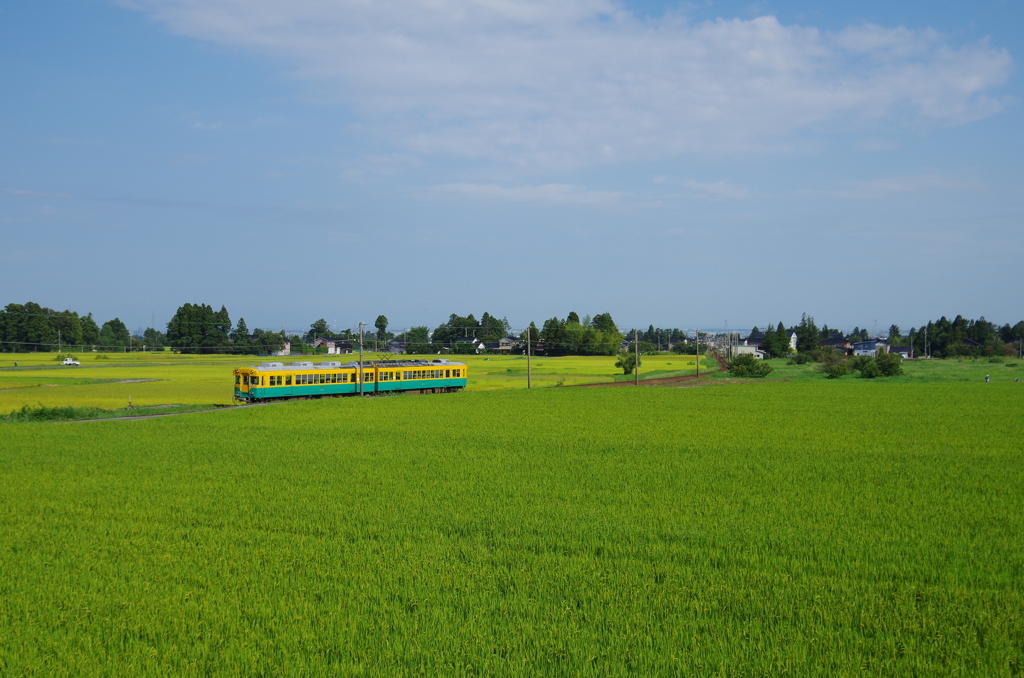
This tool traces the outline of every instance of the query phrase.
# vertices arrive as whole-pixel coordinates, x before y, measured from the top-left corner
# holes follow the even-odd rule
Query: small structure
[[[758,346],[742,344],[743,345],[735,345],[730,348],[730,358],[734,358],[740,355],[748,354],[753,355],[756,359],[761,360],[765,359],[766,355]]]
[[[841,352],[847,355],[851,355],[853,350],[853,344],[846,337],[841,334],[833,334],[820,343],[821,348],[826,349],[830,348],[836,351]]]
[[[520,345],[519,339],[514,337],[505,337],[496,342],[488,342],[485,346],[488,352],[503,354],[510,354],[514,348]]]
[[[340,339],[328,338],[317,338],[313,343],[314,348],[327,347],[327,354],[331,355],[336,354],[353,354],[353,345],[349,342]]]
[[[856,342],[853,345],[853,356],[875,356],[880,352],[887,353],[889,348],[888,343],[883,340],[878,339]]]
[[[911,359],[913,350],[911,346],[894,346],[889,348],[889,353],[899,354],[903,359]]]

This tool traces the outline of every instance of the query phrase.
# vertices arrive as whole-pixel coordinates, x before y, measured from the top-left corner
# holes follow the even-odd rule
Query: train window
[[[285,378],[285,385],[290,386],[292,385],[292,375],[287,375]]]
[[[240,379],[239,375],[235,375],[235,384],[238,385],[240,384]]]

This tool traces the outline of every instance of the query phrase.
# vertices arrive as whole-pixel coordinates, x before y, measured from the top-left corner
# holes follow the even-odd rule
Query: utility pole
[[[926,358],[928,358],[928,343],[927,328],[927,324],[925,327],[924,342],[925,359]]]
[[[58,353],[62,352],[61,351],[61,331],[58,327]]]
[[[364,396],[364,385],[363,362],[363,331],[364,323],[360,321],[359,326],[359,392],[360,396]]]
[[[699,349],[700,345],[699,336],[699,329],[695,329],[696,351],[695,355],[696,361],[696,379],[699,379],[699,369],[700,353]]]
[[[528,374],[528,389],[532,389],[531,361],[531,346],[530,348],[531,338],[530,327],[528,326],[526,330],[527,339],[527,343],[526,350],[527,348]]]
[[[635,352],[634,359],[635,357],[634,363],[635,385],[638,386],[639,384],[639,363],[638,340],[638,336],[637,331],[638,330],[634,329],[634,344]]]

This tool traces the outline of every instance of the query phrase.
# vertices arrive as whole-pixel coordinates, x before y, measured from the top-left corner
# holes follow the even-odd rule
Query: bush
[[[823,366],[823,371],[829,379],[836,379],[846,374],[848,370],[845,362],[837,362]]]
[[[862,378],[875,378],[883,375],[878,363],[875,359],[867,358],[867,361],[862,364],[859,371]]]
[[[106,412],[102,409],[91,407],[47,407],[40,405],[38,409],[33,409],[26,405],[19,411],[14,411],[4,417],[0,421],[13,422],[52,421],[95,418]]]
[[[752,354],[744,354],[734,358],[729,364],[728,370],[733,376],[740,377],[745,377],[762,378],[768,375],[774,368],[765,361],[756,359]]]
[[[865,365],[873,361],[873,358],[866,356],[854,356],[847,361],[849,372],[862,371]]]
[[[827,366],[841,362],[846,361],[846,354],[831,348],[826,348],[813,351],[811,354],[815,362],[819,363],[827,367]]]
[[[814,361],[814,357],[810,354],[806,353],[795,353],[788,362],[788,364],[792,364],[801,365],[809,363]]]
[[[899,354],[893,353],[882,353],[877,356],[874,362],[877,366],[880,372],[881,376],[895,376],[903,374],[902,365],[902,358]]]

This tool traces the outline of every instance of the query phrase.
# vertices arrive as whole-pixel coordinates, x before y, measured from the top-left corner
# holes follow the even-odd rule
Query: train
[[[466,363],[444,359],[427,360],[385,360],[341,363],[335,360],[316,364],[309,362],[293,362],[289,365],[279,362],[269,362],[253,367],[235,369],[234,399],[247,403],[265,402],[281,399],[300,399],[397,393],[443,393],[460,391],[466,387],[468,376]]]

